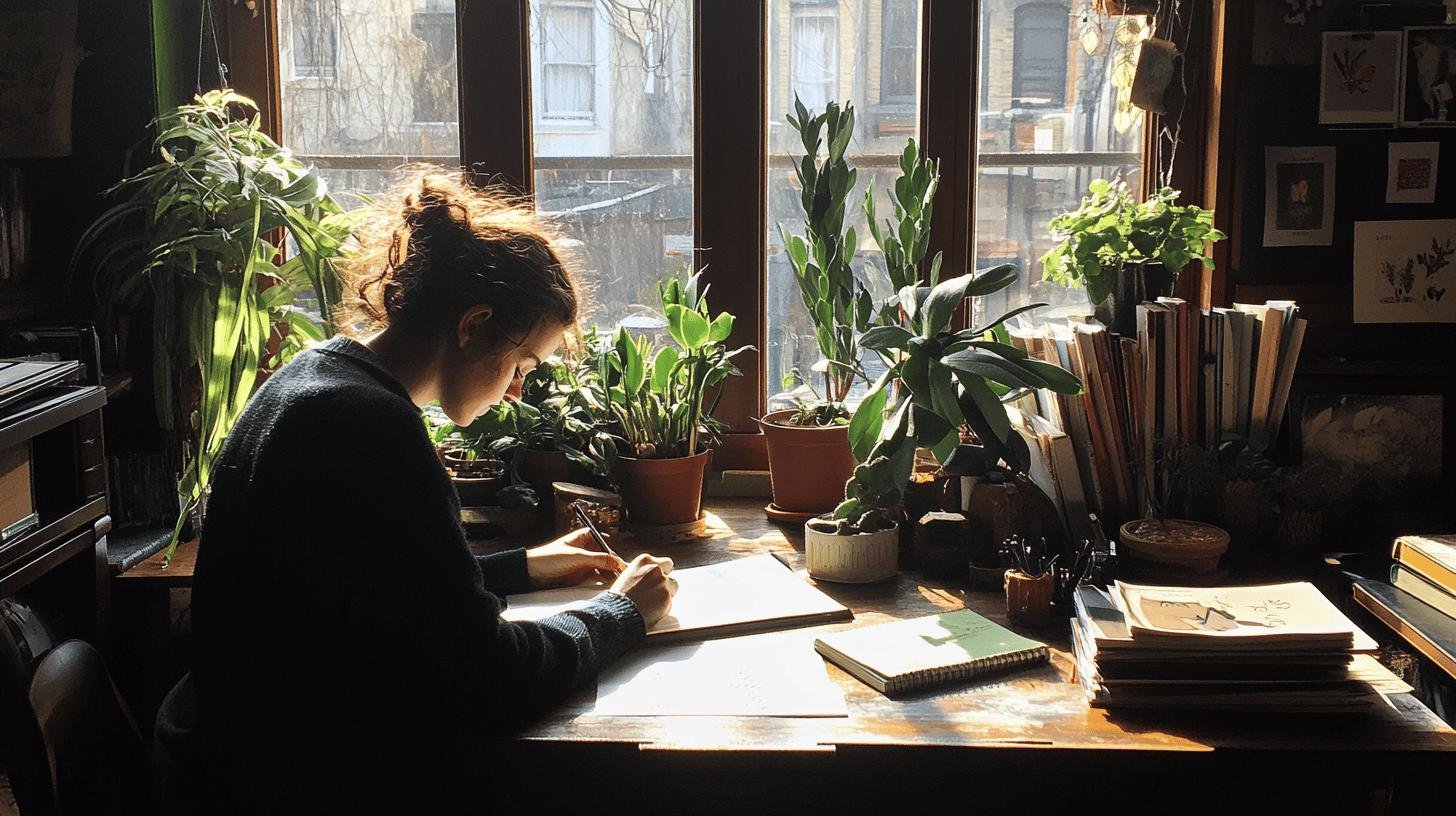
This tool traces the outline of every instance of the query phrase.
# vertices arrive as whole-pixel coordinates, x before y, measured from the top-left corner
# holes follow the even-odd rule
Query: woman
[[[196,749],[181,760],[201,762],[196,794],[205,812],[294,810],[353,801],[371,810],[394,799],[420,804],[510,799],[509,781],[491,775],[491,739],[549,707],[641,639],[672,603],[671,561],[643,555],[628,565],[593,549],[583,530],[536,549],[472,557],[462,537],[457,497],[423,429],[419,408],[437,400],[452,421],[465,425],[502,399],[518,394],[523,376],[555,350],[579,315],[579,289],[530,213],[470,187],[456,176],[417,176],[361,233],[361,248],[349,261],[358,313],[383,328],[361,342],[340,337],[299,355],[259,389],[233,430],[216,466],[199,553],[192,601],[195,645]],[[501,621],[503,595],[580,582],[599,573],[617,574],[613,585],[584,608],[533,624]],[[177,700],[169,700],[158,727],[161,738],[176,748]]]

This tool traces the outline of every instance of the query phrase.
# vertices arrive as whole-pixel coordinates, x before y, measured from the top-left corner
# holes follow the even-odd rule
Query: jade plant
[[[177,488],[182,505],[168,552],[169,558],[186,521],[201,504],[222,444],[253,392],[265,365],[277,366],[309,342],[327,338],[341,289],[333,265],[353,230],[356,219],[333,200],[316,169],[301,162],[263,133],[255,102],[232,91],[210,91],[156,119],[155,163],[107,190],[118,202],[93,223],[79,241],[68,273],[74,283],[83,273],[92,281],[105,324],[124,311],[150,310],[152,326],[152,378],[156,416],[162,429],[182,436],[183,463]],[[270,355],[270,340],[281,326],[287,328],[277,352]],[[303,307],[306,293],[318,313]]]
[[[786,119],[798,134],[805,153],[794,166],[805,220],[803,234],[794,234],[780,224],[784,249],[797,282],[801,300],[814,325],[815,338],[821,358],[812,368],[822,381],[822,391],[815,391],[815,404],[799,410],[795,420],[801,424],[830,424],[849,414],[844,402],[856,381],[867,379],[860,360],[859,336],[870,327],[875,312],[872,295],[856,280],[851,264],[857,245],[856,230],[845,222],[848,199],[856,184],[857,172],[844,158],[854,129],[854,107],[830,102],[822,113],[812,113],[796,97],[795,112]],[[818,157],[822,145],[825,151],[822,162]]]
[[[1093,304],[1103,303],[1113,295],[1126,264],[1156,260],[1174,275],[1193,260],[1214,269],[1210,244],[1227,237],[1213,226],[1214,212],[1194,205],[1177,205],[1179,191],[1164,187],[1140,202],[1124,181],[1099,179],[1090,182],[1088,193],[1075,210],[1054,217],[1049,224],[1050,233],[1059,243],[1041,258],[1045,279],[1064,285],[1085,287]]]
[[[672,278],[657,287],[672,344],[655,346],[649,339],[632,335],[626,328],[619,328],[613,338],[609,353],[600,357],[600,381],[609,384],[605,391],[607,406],[629,453],[635,457],[661,459],[693,456],[701,450],[704,435],[715,436],[724,427],[712,417],[722,393],[720,386],[728,376],[740,374],[732,360],[750,347],[729,350],[725,344],[732,331],[734,316],[726,312],[711,314],[706,297],[708,287],[700,287],[701,271],[685,283]]]

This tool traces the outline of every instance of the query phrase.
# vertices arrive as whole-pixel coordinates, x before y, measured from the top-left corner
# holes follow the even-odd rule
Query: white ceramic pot
[[[899,527],[879,531],[846,536],[815,530],[809,522],[805,526],[805,549],[807,569],[810,576],[818,580],[855,584],[872,583],[892,578],[898,573]]]

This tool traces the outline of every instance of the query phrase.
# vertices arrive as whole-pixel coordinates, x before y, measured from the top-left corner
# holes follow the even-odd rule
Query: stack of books
[[[1361,579],[1356,580],[1353,590],[1355,600],[1451,676],[1456,678],[1456,535],[1410,535],[1397,538],[1393,547],[1389,584]]]
[[[1063,489],[1053,500],[1066,507],[1083,503],[1113,530],[1124,521],[1148,515],[1147,499],[1170,479],[1168,451],[1181,447],[1216,448],[1221,442],[1238,436],[1260,451],[1269,448],[1278,436],[1307,325],[1294,301],[1269,301],[1262,305],[1237,304],[1229,309],[1198,310],[1181,299],[1165,297],[1138,306],[1138,337],[1121,337],[1091,318],[1012,328],[1013,341],[1031,356],[1067,368],[1084,383],[1082,394],[1064,395],[1042,390],[1017,404],[1022,411],[1041,418],[1019,423],[1034,453],[1040,446],[1053,459],[1060,434],[1076,462],[1076,486],[1065,471],[1056,474]]]
[[[1090,586],[1079,587],[1074,596],[1076,612],[1072,625],[1078,679],[1092,704],[1104,708],[1206,710],[1305,713],[1351,713],[1368,711],[1383,703],[1383,695],[1406,693],[1411,689],[1367,654],[1378,647],[1309,582],[1242,587],[1194,588],[1131,585],[1117,582],[1109,592]]]

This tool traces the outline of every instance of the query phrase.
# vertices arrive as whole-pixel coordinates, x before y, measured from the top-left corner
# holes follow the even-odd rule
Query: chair
[[[65,816],[89,814],[149,814],[155,812],[155,792],[147,747],[114,683],[101,655],[85,641],[67,640],[45,655],[35,670],[27,693],[49,765],[54,811]]]

